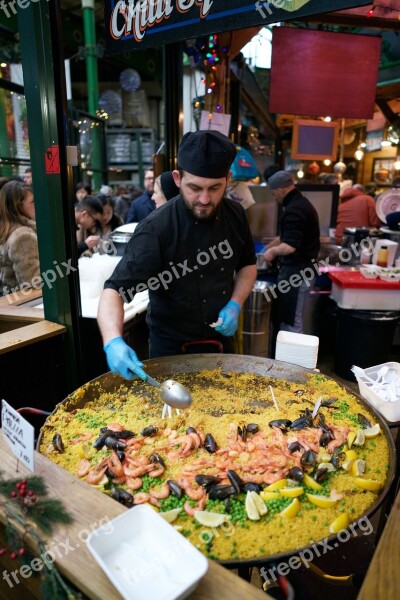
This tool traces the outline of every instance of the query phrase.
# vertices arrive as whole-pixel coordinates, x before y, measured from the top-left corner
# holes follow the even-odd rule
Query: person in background
[[[236,145],[219,131],[201,130],[183,135],[178,150],[178,170],[172,172],[180,194],[152,213],[137,226],[122,258],[111,277],[107,280],[99,303],[98,320],[108,364],[111,371],[128,379],[137,376],[148,379],[136,354],[122,339],[123,321],[123,301],[130,302],[138,290],[149,288],[149,307],[147,321],[150,331],[150,357],[181,355],[184,342],[212,339],[220,342],[226,351],[233,351],[232,337],[237,329],[241,307],[252,290],[256,275],[256,260],[253,241],[245,212],[240,205],[225,198],[225,192],[230,173],[230,167],[236,155]]]
[[[23,179],[24,184],[31,187],[32,185],[32,171],[30,167],[27,167],[24,174]]]
[[[37,239],[36,228],[34,199],[31,187],[17,181],[10,181],[3,186],[0,191],[0,283],[3,289],[3,293],[9,293],[12,289],[19,288],[22,284],[33,287],[35,280],[39,281],[40,270]]]
[[[355,189],[360,191],[364,194],[366,193],[365,188],[362,184],[358,184],[358,183],[353,185],[353,189]]]
[[[152,196],[154,192],[154,183],[155,179],[153,170],[146,170],[144,178],[144,193],[131,203],[127,216],[126,223],[134,223],[139,222],[146,218],[156,208]]]
[[[78,257],[88,250],[93,251],[98,245],[100,240],[100,236],[96,234],[92,234],[92,231],[96,231],[102,219],[103,213],[103,206],[100,200],[93,196],[88,196],[76,204],[75,205],[75,220],[77,231],[77,247]]]
[[[324,182],[327,185],[339,185],[339,177],[335,174],[328,174]]]
[[[320,235],[318,214],[312,204],[297,190],[289,173],[285,171],[278,171],[268,179],[267,184],[275,200],[282,204],[282,215],[280,221],[280,235],[268,244],[264,255],[265,261],[272,262],[278,259],[279,267],[278,282],[288,282],[288,289],[279,295],[276,302],[277,314],[277,324],[280,330],[303,333],[303,320],[306,302],[310,290],[315,280],[312,260],[317,258],[320,245]],[[311,277],[302,277],[302,273],[308,273]]]
[[[89,197],[92,193],[92,190],[90,186],[81,182],[79,182],[76,186],[75,190],[76,202],[80,202],[81,201],[89,195]]]
[[[100,236],[100,239],[104,240],[108,239],[112,231],[113,231],[118,227],[122,225],[122,221],[118,215],[114,211],[115,207],[115,203],[114,199],[110,196],[101,195],[97,197],[100,201],[103,208],[103,212],[102,216],[99,220],[99,226],[96,233]]]
[[[350,227],[379,227],[381,224],[376,212],[375,202],[370,196],[355,188],[351,187],[343,191],[340,204],[338,208],[336,228],[336,241],[339,246],[342,242],[344,229]]]
[[[173,176],[172,172],[168,171],[169,172],[164,172],[156,178],[154,187],[154,191],[152,199],[155,203],[157,209],[158,208],[174,197],[179,195],[179,189],[176,185]]]
[[[376,198],[377,186],[375,182],[368,182],[365,187],[365,193],[370,196],[375,200]]]

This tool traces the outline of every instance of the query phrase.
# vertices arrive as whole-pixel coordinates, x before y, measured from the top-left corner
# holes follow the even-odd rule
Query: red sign
[[[269,111],[272,113],[369,119],[373,117],[380,55],[381,37],[374,36],[280,27],[273,30],[271,78]]]
[[[46,150],[45,155],[45,170],[46,174],[59,174],[60,172],[59,145],[54,145]]]

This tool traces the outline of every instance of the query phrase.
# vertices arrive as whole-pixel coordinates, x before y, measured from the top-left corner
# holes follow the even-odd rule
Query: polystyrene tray
[[[87,541],[88,548],[110,580],[125,600],[180,600],[187,597],[194,589],[207,570],[208,566],[207,559],[188,541],[149,506],[139,505],[120,515],[100,528],[92,532]]]
[[[359,387],[360,394],[373,406],[382,414],[382,416],[390,422],[395,422],[400,420],[400,400],[395,402],[389,402],[382,400],[377,393],[373,391],[361,377],[357,377],[357,380]],[[389,362],[364,369],[365,374],[372,379],[376,381],[378,371],[384,366],[388,366],[392,371],[392,368],[400,379],[400,363],[392,362]]]

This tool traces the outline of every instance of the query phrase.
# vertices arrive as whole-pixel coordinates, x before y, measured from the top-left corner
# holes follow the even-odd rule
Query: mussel
[[[303,446],[297,441],[295,441],[288,445],[288,448],[291,453],[302,450],[303,448]]]
[[[166,468],[165,462],[164,461],[162,457],[157,453],[154,453],[149,456],[150,463],[155,463],[159,464],[165,468]]]
[[[209,488],[208,493],[209,499],[214,500],[223,500],[236,493],[235,487],[231,485],[216,485]]]
[[[259,493],[261,490],[262,489],[260,485],[256,483],[252,482],[248,482],[244,484],[243,488],[243,492],[252,491],[256,491],[254,492]]]
[[[303,478],[304,474],[301,468],[297,467],[298,466],[294,466],[289,470],[288,477],[291,479],[295,481],[300,482]]]
[[[122,441],[118,440],[113,437],[109,436],[105,438],[104,444],[108,449],[113,450],[118,450],[122,451],[126,449],[126,444]]]
[[[322,447],[326,447],[333,438],[334,440],[334,437],[331,431],[324,431],[321,436],[319,441],[319,445]]]
[[[176,496],[178,498],[182,498],[184,494],[184,490],[183,489],[176,481],[172,480],[167,480],[167,484],[172,494]]]
[[[326,468],[319,468],[316,472],[314,476],[315,481],[317,482],[321,482],[325,481],[328,477],[328,469]]]
[[[123,462],[125,458],[125,453],[123,451],[119,450],[116,452],[118,457],[121,462]]]
[[[360,413],[358,413],[357,417],[359,422],[364,429],[371,428],[372,426],[372,424],[367,417]]]
[[[196,433],[197,435],[197,432],[195,428],[193,427],[189,427],[186,429],[186,433],[187,435],[191,433]]]
[[[136,434],[133,432],[129,430],[125,430],[121,431],[117,431],[113,432],[113,436],[111,437],[115,437],[117,439],[123,439],[121,440],[129,439],[135,436]]]
[[[269,426],[278,428],[284,432],[286,432],[292,425],[292,421],[291,421],[287,419],[277,419],[270,422],[269,421]]]
[[[126,506],[131,507],[133,506],[133,495],[128,492],[122,489],[113,487],[111,490],[111,497]]]
[[[301,457],[300,461],[303,467],[314,467],[316,463],[316,454],[314,451],[310,450],[306,450]]]
[[[64,444],[61,435],[58,433],[57,433],[53,436],[52,443],[52,444],[55,450],[60,453],[63,453],[65,448],[64,449]]]
[[[208,475],[199,474],[195,476],[195,480],[198,484],[206,489],[214,485],[217,485],[220,481],[221,480],[217,477],[209,475]]]
[[[339,451],[339,449],[335,448],[331,462],[335,468],[335,469],[339,469],[341,464],[344,460],[346,456],[344,452]]]
[[[105,443],[105,440],[109,437],[113,437],[109,435],[111,432],[105,428],[105,431],[102,432],[101,435],[97,438],[93,444],[93,447],[98,450],[102,449]]]
[[[141,430],[140,433],[142,435],[145,437],[149,437],[153,436],[158,432],[158,428],[156,426],[152,425],[150,425]]]
[[[213,434],[207,433],[205,437],[204,446],[205,449],[211,454],[216,452],[218,448],[216,441],[212,435]]]
[[[108,467],[105,472],[106,477],[109,479],[114,479],[116,476],[116,474]]]
[[[336,397],[332,397],[322,401],[321,406],[324,407],[337,409],[335,408],[338,408],[332,405],[339,399]]]
[[[248,433],[253,434],[257,433],[259,431],[259,427],[258,424],[254,423],[251,423],[246,425],[246,429]]]
[[[227,470],[226,474],[230,482],[235,489],[237,493],[240,493],[243,488],[244,484],[243,480],[240,477],[234,470]]]
[[[304,390],[300,389],[299,389],[295,391],[294,394],[294,395],[298,396],[302,396],[305,392]]]
[[[237,429],[237,436],[241,438],[243,442],[246,442],[247,438],[247,429],[245,425],[243,426],[238,426]]]
[[[290,427],[293,430],[298,430],[313,426],[313,420],[311,411],[307,408],[305,411],[305,414],[300,417],[294,421],[292,423]]]

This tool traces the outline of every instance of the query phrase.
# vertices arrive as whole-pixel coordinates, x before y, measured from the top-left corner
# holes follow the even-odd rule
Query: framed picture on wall
[[[391,185],[393,179],[395,158],[384,159],[378,158],[373,159],[373,165],[372,176],[371,180],[377,184],[383,186],[387,185],[387,186]]]
[[[339,126],[339,122],[327,122],[316,120],[309,120],[295,119],[293,125],[293,131],[291,155],[292,159],[315,160],[321,160],[328,159],[334,161],[337,157],[337,153]]]

